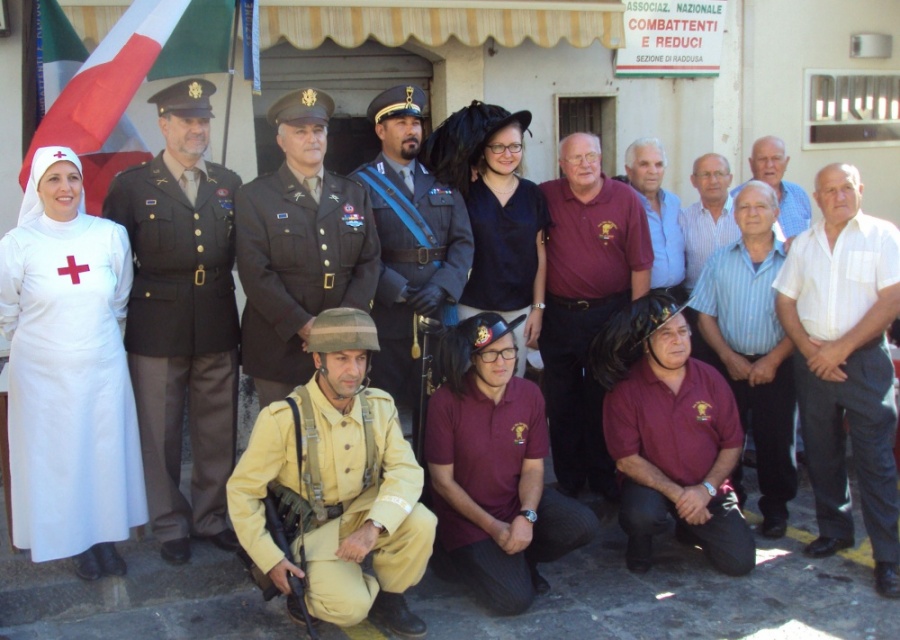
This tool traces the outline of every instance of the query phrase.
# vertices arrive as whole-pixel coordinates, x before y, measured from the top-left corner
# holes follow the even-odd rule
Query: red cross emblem
[[[80,273],[86,272],[90,270],[89,265],[77,265],[74,256],[67,256],[68,267],[58,268],[58,274],[61,276],[70,276],[72,280],[72,284],[80,284]]]
[[[65,156],[65,154],[63,152],[59,151],[57,151],[54,155],[53,153],[53,157],[60,158],[66,157]]]

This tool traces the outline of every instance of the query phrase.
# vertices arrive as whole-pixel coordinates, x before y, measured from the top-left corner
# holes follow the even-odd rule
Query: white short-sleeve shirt
[[[847,225],[839,235],[832,253],[822,220],[795,238],[785,264],[772,286],[781,293],[797,301],[797,311],[803,327],[812,338],[834,340],[841,337],[857,324],[876,302],[879,290],[900,282],[900,230],[891,222],[867,215],[860,211]]]

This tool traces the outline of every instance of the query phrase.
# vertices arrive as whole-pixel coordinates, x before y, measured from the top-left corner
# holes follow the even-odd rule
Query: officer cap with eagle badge
[[[335,103],[331,96],[321,90],[309,87],[289,93],[280,98],[268,109],[267,120],[274,127],[284,124],[295,126],[310,124],[327,126],[329,120],[335,109]]]
[[[210,98],[217,90],[216,86],[211,82],[204,79],[192,78],[174,84],[158,92],[148,99],[148,103],[157,104],[157,115],[161,117],[170,114],[185,118],[214,118]]]

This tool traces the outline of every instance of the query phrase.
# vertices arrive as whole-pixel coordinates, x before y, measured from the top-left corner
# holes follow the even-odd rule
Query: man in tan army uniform
[[[302,449],[304,482],[298,468],[294,416],[287,401],[276,401],[261,411],[245,452],[228,483],[229,512],[241,544],[259,568],[266,572],[283,593],[290,594],[288,574],[310,578],[305,597],[311,615],[340,626],[355,625],[368,616],[394,632],[409,637],[424,637],[427,625],[407,608],[403,593],[421,580],[431,554],[437,518],[418,501],[423,487],[423,472],[402,434],[394,402],[386,392],[365,388],[371,352],[380,350],[375,325],[367,313],[357,309],[339,308],[321,311],[312,327],[307,344],[317,371],[310,381],[289,395],[305,415],[313,416],[317,436],[310,455],[308,426]],[[290,489],[321,514],[291,545],[292,558],[286,558],[266,530],[263,500],[270,486]],[[375,577],[362,572],[360,563],[372,552]],[[289,594],[288,614],[299,623],[303,619]],[[305,572],[297,565],[302,543],[308,563]]]

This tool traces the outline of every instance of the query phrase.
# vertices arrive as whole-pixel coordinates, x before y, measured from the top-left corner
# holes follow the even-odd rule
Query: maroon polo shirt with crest
[[[479,506],[499,520],[510,523],[521,510],[518,487],[524,459],[544,459],[549,453],[549,440],[544,400],[539,388],[533,382],[514,376],[507,386],[503,399],[496,405],[477,388],[472,370],[465,378],[465,393],[461,396],[454,395],[446,385],[437,390],[429,401],[425,442],[425,457],[428,463],[454,466],[454,479]],[[438,535],[446,550],[451,550],[490,538],[488,534],[456,511],[432,490],[434,512],[438,517]]]
[[[670,479],[683,486],[697,485],[703,481],[722,449],[742,447],[744,437],[734,397],[727,382],[713,367],[694,359],[688,359],[685,378],[677,395],[653,373],[645,356],[632,368],[627,377],[616,385],[605,397],[603,408],[604,432],[610,455],[616,460],[637,454],[654,464]]]
[[[604,182],[598,195],[587,203],[582,203],[573,193],[566,178],[560,178],[539,185],[547,201],[552,221],[546,246],[547,266],[546,286],[549,293],[556,296],[573,299],[599,299],[631,289],[631,272],[652,269],[654,258],[646,213],[635,191],[629,186],[601,175]]]

